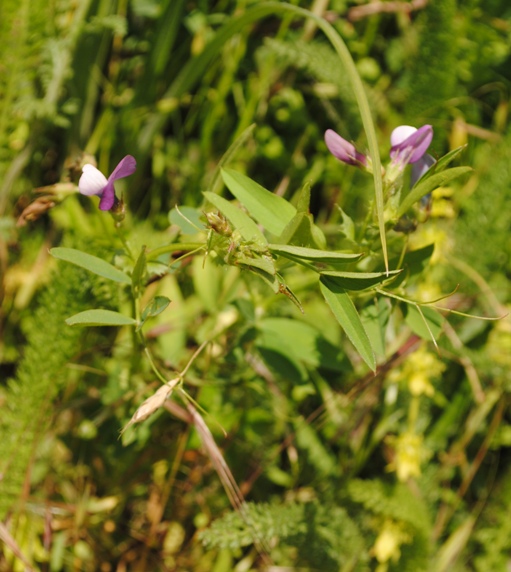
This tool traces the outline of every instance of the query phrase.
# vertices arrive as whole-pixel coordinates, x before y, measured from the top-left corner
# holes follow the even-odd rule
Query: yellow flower
[[[395,455],[393,462],[387,466],[387,471],[396,471],[397,477],[400,481],[405,482],[412,477],[417,477],[421,475],[421,471],[420,464],[422,452],[422,436],[407,432],[396,437],[391,437],[386,440],[394,447]]]
[[[372,555],[377,559],[380,564],[386,563],[391,560],[395,562],[399,560],[401,553],[400,548],[401,544],[412,541],[410,535],[405,532],[402,525],[386,518],[371,551]]]
[[[446,367],[438,358],[435,354],[427,350],[425,344],[415,352],[411,354],[403,365],[400,370],[395,370],[388,375],[389,382],[394,383],[400,381],[406,384],[411,394],[415,396],[425,395],[430,397],[434,394],[434,390],[431,380],[439,377]]]
[[[427,376],[422,372],[417,372],[411,376],[408,381],[408,385],[410,393],[415,396],[419,396],[423,394],[431,398],[434,394],[434,389],[429,380]]]

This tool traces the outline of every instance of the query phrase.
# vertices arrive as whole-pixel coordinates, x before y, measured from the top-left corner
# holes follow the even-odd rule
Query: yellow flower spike
[[[422,441],[422,436],[406,433],[397,440],[396,457],[396,471],[398,479],[403,482],[407,481],[411,477],[418,477],[421,473],[420,464]]]
[[[380,564],[386,564],[390,561],[397,562],[401,555],[400,546],[404,543],[409,543],[412,539],[409,533],[405,531],[402,525],[386,518],[371,551],[372,554]]]
[[[431,398],[434,394],[434,389],[430,382],[428,378],[423,372],[418,372],[411,376],[408,382],[408,387],[411,394],[415,396],[425,395]]]
[[[394,447],[395,452],[394,461],[387,466],[387,471],[395,471],[399,481],[404,482],[413,477],[419,477],[421,473],[420,463],[422,455],[422,436],[407,432],[399,436],[388,438],[387,442]]]

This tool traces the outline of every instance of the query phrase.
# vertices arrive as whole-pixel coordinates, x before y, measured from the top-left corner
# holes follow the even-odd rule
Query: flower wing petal
[[[82,169],[82,173],[78,184],[80,193],[87,196],[97,195],[101,195],[108,182],[106,178],[97,168],[90,164],[85,164]]]
[[[128,176],[134,173],[136,169],[136,161],[134,157],[130,155],[127,155],[120,161],[108,179],[106,186],[104,188],[99,207],[103,211],[110,211],[114,205],[116,199],[114,185],[114,181]]]
[[[134,173],[136,169],[136,161],[134,157],[130,155],[127,155],[120,161],[108,179],[109,182],[112,182],[118,179],[126,177]]]
[[[104,187],[99,206],[100,210],[109,211],[113,207],[115,200],[115,192],[113,180],[110,176],[105,187]]]

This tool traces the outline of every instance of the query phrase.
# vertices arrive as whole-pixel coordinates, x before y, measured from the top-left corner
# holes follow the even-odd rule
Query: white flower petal
[[[107,179],[97,168],[90,164],[85,164],[82,169],[82,174],[78,184],[80,193],[87,196],[96,195],[101,195],[107,183]]]

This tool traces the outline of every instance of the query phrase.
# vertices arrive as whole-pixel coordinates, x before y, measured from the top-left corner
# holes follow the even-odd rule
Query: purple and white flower
[[[82,173],[78,185],[80,193],[87,196],[97,195],[101,198],[99,208],[104,211],[109,211],[120,202],[115,195],[114,181],[126,177],[134,173],[136,169],[136,160],[130,155],[126,155],[118,164],[108,179],[92,164],[85,164],[82,169]]]

